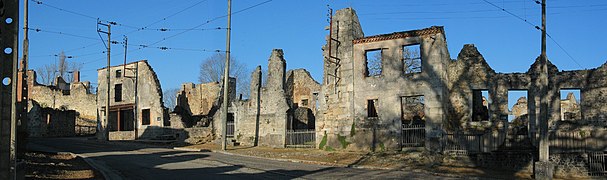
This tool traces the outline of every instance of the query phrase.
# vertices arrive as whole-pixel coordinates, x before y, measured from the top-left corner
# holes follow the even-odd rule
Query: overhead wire
[[[187,29],[186,29],[183,31],[173,35],[165,37],[157,41],[147,45],[145,46],[153,46],[159,43],[175,37],[183,34],[190,31],[200,28],[200,27],[210,23],[217,20],[228,16],[228,14],[220,16],[218,16],[210,19],[206,21],[191,28]],[[262,5],[268,3],[272,1],[273,0],[267,0],[237,11],[231,13],[231,15],[234,15],[245,11]],[[135,51],[140,50],[146,47],[141,47],[132,51]]]
[[[523,21],[532,26],[538,30],[543,31],[545,31],[545,29],[540,28],[540,27],[529,22],[525,19],[513,13],[512,13],[504,8],[500,8],[500,7],[486,0],[482,0],[485,2],[517,18]],[[553,37],[546,32],[546,34],[562,51],[576,64],[581,68],[583,68],[577,61],[573,56],[571,56],[569,52],[564,49]],[[542,4],[542,3],[536,0],[534,1],[538,4]]]
[[[27,30],[35,31],[36,32],[40,32],[56,34],[68,36],[81,38],[86,39],[94,40],[98,40],[99,39],[95,38],[79,35],[67,33],[62,32],[58,31],[54,31],[48,30],[37,28],[27,28]]]
[[[62,11],[76,15],[87,18],[95,20],[98,18],[96,17],[95,17],[80,13],[73,11],[58,7],[45,3],[39,0],[30,0],[38,4],[39,4],[56,9]]]
[[[144,30],[148,28],[153,25],[166,20],[169,18],[170,18],[184,12],[187,10],[192,8],[202,3],[208,1],[206,0],[202,0],[181,10],[177,12],[165,17],[161,19],[151,23],[143,27],[139,28],[136,28],[138,29],[125,34],[129,34],[137,31]]]

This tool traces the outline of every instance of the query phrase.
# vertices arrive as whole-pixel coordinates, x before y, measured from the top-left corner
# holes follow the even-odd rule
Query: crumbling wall
[[[286,70],[286,62],[284,58],[284,52],[280,49],[274,49],[272,52],[268,62],[268,71],[266,87],[262,87],[261,76],[261,67],[257,67],[252,74],[249,100],[233,102],[228,112],[234,113],[235,123],[235,127],[234,138],[244,145],[256,145],[279,148],[284,147],[289,107],[285,90]],[[221,127],[213,128],[219,133]],[[224,113],[220,111],[218,114]]]
[[[34,101],[29,101],[28,112],[28,135],[31,137],[60,137],[75,136],[76,134],[75,128],[76,124],[76,111],[72,110],[58,109],[43,107],[39,104]]]
[[[318,103],[318,98],[321,88],[320,84],[313,79],[308,71],[304,69],[296,69],[287,71],[286,90],[287,101],[291,108],[290,113],[291,119],[288,123],[288,129],[315,129],[315,122],[319,101]]]
[[[78,116],[83,119],[93,120],[97,119],[96,95],[89,92],[90,84],[89,82],[75,82],[69,85],[68,89],[66,84],[63,90],[54,86],[47,86],[38,84],[35,80],[36,78],[36,74],[34,70],[29,70],[28,73],[29,99],[35,101],[42,107],[57,109],[75,110]],[[64,90],[69,93],[64,94]]]
[[[212,83],[198,84],[198,85],[191,83],[184,83],[181,88],[177,95],[177,106],[182,110],[191,115],[208,115],[214,113],[216,110],[220,95],[221,85],[219,82],[210,82]]]
[[[325,38],[326,44],[322,46],[323,54],[323,79],[319,101],[320,106],[316,118],[316,138],[317,147],[321,148],[332,147],[340,147],[338,137],[344,137],[352,131],[352,127],[354,120],[352,101],[353,91],[352,86],[354,73],[352,69],[353,65],[353,40],[365,37],[357,15],[354,9],[350,8],[336,10],[330,26],[331,35]],[[338,65],[336,62],[336,58],[340,61]]]
[[[163,127],[168,121],[168,114],[166,114],[162,99],[162,91],[161,86],[156,74],[153,69],[146,60],[142,60],[128,64],[110,67],[110,110],[114,110],[118,108],[129,109],[137,108],[135,109],[137,116],[135,116],[137,136],[140,138],[152,138],[164,132],[155,130],[153,127]],[[97,107],[101,124],[101,132],[98,132],[99,138],[104,138],[104,133],[107,133],[108,122],[106,121],[105,114],[107,98],[107,68],[98,69],[98,80]],[[132,139],[136,138],[134,132],[122,132],[117,131],[109,133],[117,133],[115,137],[119,139]],[[142,110],[149,109],[150,115],[150,124],[142,124]],[[122,85],[122,92],[121,101],[116,102],[115,91],[115,87],[118,83]],[[116,71],[120,71],[120,75],[118,76]],[[137,94],[135,94],[135,87],[137,87]]]

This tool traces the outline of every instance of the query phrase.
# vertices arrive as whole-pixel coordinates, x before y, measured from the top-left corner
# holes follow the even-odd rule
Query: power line
[[[202,26],[210,23],[217,20],[228,16],[227,13],[226,15],[218,16],[209,20],[208,20],[205,22],[188,29],[186,29],[183,31],[179,33],[175,34],[171,36],[166,37],[162,39],[150,44],[150,46],[157,44],[161,42],[180,35],[193,30],[197,29]],[[231,15],[234,15],[245,11],[262,5],[268,3],[272,1],[273,0],[266,0],[266,1],[253,5],[235,12],[231,13]]]
[[[547,33],[546,34],[547,36],[567,55],[571,60],[581,68],[583,68],[577,61],[576,59],[569,54],[569,52],[564,49],[552,36]]]
[[[486,0],[482,0],[484,1],[489,4],[490,4],[495,7],[523,21],[541,31],[545,31],[545,29],[541,29],[540,27],[533,24],[524,19],[517,15],[510,12],[503,8],[501,8],[490,2]],[[546,32],[546,34],[562,51],[575,63],[581,68],[583,68],[568,52],[553,38]],[[538,4],[542,4],[542,3],[536,0],[534,1]]]
[[[98,39],[90,37],[78,35],[74,34],[66,33],[58,31],[44,30],[45,29],[35,28],[27,28],[27,30],[31,30],[37,32],[42,32],[56,34],[68,36],[76,37],[85,39],[98,40]]]
[[[504,12],[505,12],[523,21],[539,30],[540,30],[539,26],[537,26],[529,22],[525,19],[513,13],[512,13],[504,8],[502,8],[486,0],[482,0],[485,2],[503,11]]]
[[[176,28],[170,29],[172,28],[165,28],[147,29],[142,29],[144,30],[159,31],[163,32],[170,31],[184,31],[189,30],[193,31],[194,30],[202,31],[215,30],[219,30],[226,29],[228,28],[217,27],[215,28],[201,28],[193,29],[181,28],[183,29]]]
[[[142,30],[146,30],[147,29],[151,26],[160,22],[165,21],[165,20],[181,13],[202,3],[208,1],[206,0],[202,0],[181,10],[177,12],[165,17],[161,19],[151,23],[141,28],[137,28],[137,30],[128,33],[126,34],[130,34],[130,33]]]
[[[84,14],[69,10],[54,6],[43,2],[39,0],[30,0],[38,4],[39,4],[56,9],[62,11],[76,15],[87,18],[96,20],[98,18]]]

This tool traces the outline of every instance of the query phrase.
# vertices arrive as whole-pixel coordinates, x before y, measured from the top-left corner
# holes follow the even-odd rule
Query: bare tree
[[[176,102],[177,94],[180,89],[178,88],[172,88],[164,91],[163,92],[163,101],[166,108],[169,108],[170,111],[173,111],[176,105],[177,101]]]
[[[421,72],[422,68],[421,63],[421,57],[419,49],[419,45],[415,45],[411,46],[407,46],[403,47],[403,56],[404,70],[405,74]]]
[[[224,74],[225,60],[226,57],[224,53],[216,53],[203,61],[200,66],[199,82],[202,83],[217,82],[221,82],[221,78]],[[236,90],[237,94],[243,94],[243,96],[248,97],[249,93],[250,79],[250,75],[246,74],[248,73],[247,67],[232,57],[231,56],[230,63],[230,77],[236,77]]]
[[[53,83],[54,79],[55,76],[56,78],[56,69],[57,69],[55,64],[46,64],[42,66],[35,69],[38,75],[37,77],[39,78],[38,81],[39,82],[42,84],[46,85],[50,85]]]
[[[41,67],[36,68],[36,73],[37,71],[39,79],[38,79],[40,83],[47,85],[53,85],[55,77],[61,77],[68,82],[72,82],[74,78],[72,73],[75,71],[79,71],[82,67],[82,65],[78,63],[74,62],[70,62],[66,61],[67,57],[63,51],[58,55],[58,60],[56,64],[46,64]]]

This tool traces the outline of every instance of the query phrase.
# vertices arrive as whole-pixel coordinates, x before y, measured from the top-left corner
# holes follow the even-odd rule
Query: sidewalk
[[[277,148],[229,146],[226,151],[222,151],[220,145],[216,144],[200,144],[181,147],[175,147],[176,150],[193,151],[209,151],[228,154],[257,157],[266,159],[324,165],[338,167],[346,167],[372,169],[384,169],[419,172],[423,172],[435,175],[459,178],[469,178],[471,177],[495,179],[531,179],[530,174],[523,172],[512,172],[500,170],[471,167],[454,166],[438,163],[441,159],[423,152],[418,151],[400,152],[390,152],[368,153],[355,152],[333,151],[328,151],[317,149]]]

